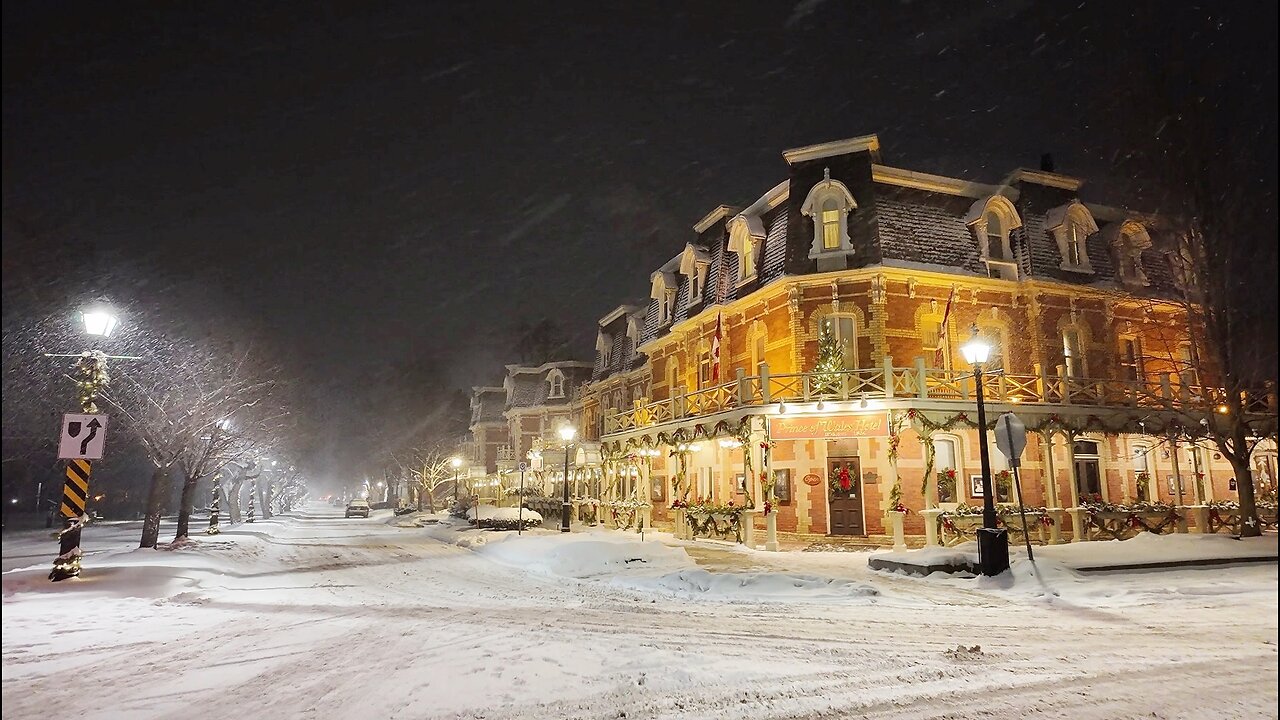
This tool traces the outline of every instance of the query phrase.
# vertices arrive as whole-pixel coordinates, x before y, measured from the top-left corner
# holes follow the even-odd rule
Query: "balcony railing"
[[[667,400],[645,403],[638,400],[633,408],[605,415],[604,432],[605,436],[679,420],[702,417],[737,409],[789,402],[842,401],[912,399],[935,401],[972,402],[977,389],[972,373],[925,367],[923,359],[917,358],[914,367],[893,367],[891,358],[886,358],[883,367],[824,373],[770,374],[766,363],[760,363],[760,375],[746,376],[743,370],[730,382],[693,391]],[[1084,406],[1203,410],[1218,407],[1226,397],[1221,389],[1194,384],[1176,376],[1162,375],[1154,380],[1127,380],[1071,377],[1061,364],[1051,372],[1038,366],[1035,374],[988,373],[984,380],[984,394],[988,402]],[[1274,390],[1247,393],[1242,397],[1244,412],[1276,414],[1276,396]]]

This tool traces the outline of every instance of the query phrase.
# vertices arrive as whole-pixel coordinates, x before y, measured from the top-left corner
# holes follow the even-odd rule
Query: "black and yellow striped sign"
[[[68,461],[66,471],[66,479],[60,512],[64,518],[78,518],[84,514],[88,495],[88,484],[91,472],[91,464],[89,460],[75,459]]]

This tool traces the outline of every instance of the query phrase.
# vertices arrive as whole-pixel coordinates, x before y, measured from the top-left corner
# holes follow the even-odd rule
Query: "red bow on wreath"
[[[1040,519],[1042,524],[1048,527],[1053,526],[1054,522],[1053,518],[1048,515],[1043,515]]]
[[[769,515],[772,511],[773,507],[772,502],[766,500],[764,503],[764,514]]]
[[[1141,522],[1137,515],[1131,513],[1128,517],[1128,524],[1133,528],[1141,528]]]
[[[891,511],[906,514],[910,514],[910,510],[900,501]]]
[[[842,468],[839,477],[839,485],[842,491],[850,491],[852,484],[852,480],[849,472],[847,468]]]

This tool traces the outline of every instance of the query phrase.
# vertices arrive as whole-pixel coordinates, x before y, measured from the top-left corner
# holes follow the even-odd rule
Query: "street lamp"
[[[576,434],[576,429],[572,426],[566,424],[559,429],[559,434],[564,443],[564,480],[563,484],[562,501],[561,532],[570,532],[571,512],[571,506],[569,488],[569,452],[571,444]]]
[[[458,498],[459,470],[462,464],[462,458],[455,456],[450,461],[455,473],[453,488],[454,503],[457,504]]]
[[[997,518],[992,487],[983,388],[983,365],[989,360],[991,346],[982,340],[975,327],[972,339],[960,348],[965,360],[973,366],[976,389],[980,463],[983,489],[983,526],[978,532],[979,567],[982,574],[988,576],[998,575],[1009,568],[1008,549],[1006,531],[997,527]]]
[[[92,336],[104,338],[109,338],[119,323],[119,319],[108,305],[96,305],[80,313],[85,333]]]

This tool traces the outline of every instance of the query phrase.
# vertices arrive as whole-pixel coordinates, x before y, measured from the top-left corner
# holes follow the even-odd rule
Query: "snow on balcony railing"
[[[733,381],[653,402],[636,404],[633,408],[605,415],[602,434],[609,435],[685,419],[702,417],[737,409],[790,402],[914,399],[937,401],[972,402],[977,389],[971,372],[927,367],[919,357],[913,367],[893,367],[889,357],[882,367],[835,372],[815,372],[771,375],[765,362],[760,364],[760,375],[746,376],[742,369]],[[987,372],[983,394],[991,402],[1168,409],[1218,409],[1226,398],[1220,389],[1175,382],[1168,376],[1160,376],[1158,381],[1068,377],[1065,366],[1059,365],[1051,372],[1038,366],[1036,375],[1021,375]],[[1242,406],[1245,412],[1277,412],[1274,389],[1242,393]]]

